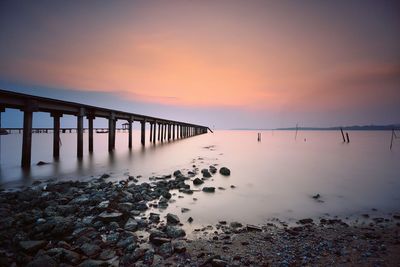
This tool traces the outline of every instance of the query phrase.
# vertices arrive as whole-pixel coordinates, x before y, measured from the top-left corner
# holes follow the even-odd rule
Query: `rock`
[[[136,220],[131,218],[129,218],[124,227],[125,230],[130,231],[136,231],[138,227],[138,224]]]
[[[262,228],[255,225],[253,225],[247,224],[246,227],[247,231],[262,231]]]
[[[103,201],[99,203],[97,207],[100,209],[104,209],[108,208],[110,202],[107,200],[105,201]]]
[[[171,241],[171,239],[170,238],[160,237],[153,237],[151,240],[151,242],[155,245],[159,246],[165,243],[167,243]]]
[[[312,198],[315,199],[319,199],[321,197],[320,194],[315,194],[317,195],[313,195]]]
[[[114,250],[108,249],[104,250],[103,250],[99,256],[99,259],[102,260],[109,260],[115,257],[116,254]]]
[[[148,249],[145,253],[143,257],[143,263],[147,265],[152,265],[154,258],[154,250],[152,249]]]
[[[38,256],[32,261],[30,262],[25,266],[30,267],[54,267],[58,266],[57,262],[52,258],[49,256],[45,254]]]
[[[298,221],[298,223],[303,224],[312,224],[313,223],[313,219],[309,218],[305,218],[307,219],[302,219]]]
[[[164,243],[159,247],[158,251],[159,255],[160,255],[164,258],[166,258],[170,257],[173,253],[173,248],[170,242],[166,243]]]
[[[230,170],[228,168],[224,167],[223,167],[221,168],[220,168],[219,172],[221,175],[228,176],[230,175]]]
[[[173,238],[177,238],[185,236],[186,234],[184,230],[178,227],[174,226],[167,226],[166,229],[166,233],[168,237]]]
[[[166,217],[167,217],[167,223],[172,224],[178,224],[180,221],[178,216],[170,213],[168,213]]]
[[[193,194],[193,190],[189,189],[179,189],[179,192],[187,194]]]
[[[156,213],[150,213],[149,218],[150,221],[154,223],[158,223],[160,220],[160,215]]]
[[[111,175],[104,173],[106,174],[104,174],[99,178],[106,179],[110,177],[110,176]]]
[[[193,184],[196,185],[200,185],[204,183],[204,181],[199,178],[195,178],[193,181]]]
[[[84,243],[80,248],[80,249],[86,256],[90,257],[100,252],[101,250],[101,248],[97,245],[89,243]]]
[[[237,187],[234,185],[229,186],[233,189]]]
[[[211,165],[210,167],[209,165],[209,169],[212,174],[215,174],[217,172],[217,168],[216,167]]]
[[[97,260],[88,259],[84,261],[79,265],[77,266],[82,267],[105,267],[109,266],[109,262],[108,264],[107,261]]]
[[[189,217],[187,221],[190,223],[192,223],[194,221],[192,217]]]
[[[187,212],[191,210],[187,208],[181,208],[181,212],[184,213],[186,213]]]
[[[182,174],[180,170],[175,170],[177,171],[174,171],[173,175],[176,177],[182,176]]]
[[[122,202],[124,203],[119,203],[118,206],[118,210],[123,211],[121,212],[129,213],[133,208],[133,204],[129,202]]]
[[[47,251],[46,253],[54,258],[59,257],[66,261],[66,262],[76,265],[81,261],[81,257],[80,254],[77,253],[68,249],[59,247],[60,248],[53,248]],[[63,243],[59,242],[59,246],[61,244]]]
[[[145,201],[141,201],[135,204],[135,210],[144,211],[148,209],[148,207]]]
[[[43,240],[33,241],[35,240],[30,240],[28,241],[21,241],[20,240],[19,245],[25,252],[32,253],[33,253],[46,246],[47,245],[47,241]]]
[[[242,224],[238,222],[231,222],[230,225],[230,227],[235,228],[237,228],[242,227]]]
[[[228,262],[227,262],[223,260],[214,258],[214,259],[211,260],[211,266],[214,267],[223,267],[228,266]]]
[[[40,161],[35,165],[39,166],[51,164],[48,162]]]
[[[105,222],[110,222],[114,221],[117,222],[123,219],[123,214],[119,212],[109,212],[105,211],[98,215],[98,217],[99,219]]]
[[[202,171],[201,171],[203,175],[203,177],[208,178],[212,177],[211,173],[207,170],[209,169],[202,169]]]
[[[215,187],[203,187],[202,191],[205,192],[210,193],[214,193],[215,191]]]
[[[186,242],[182,240],[176,240],[178,241],[173,241],[172,244],[174,252],[178,253],[182,253],[186,252]]]

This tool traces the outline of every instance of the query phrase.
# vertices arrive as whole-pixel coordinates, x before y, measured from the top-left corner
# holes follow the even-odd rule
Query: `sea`
[[[76,133],[62,133],[60,157],[57,161],[52,158],[52,133],[33,133],[32,150],[32,166],[30,171],[23,171],[20,167],[22,140],[22,134],[15,133],[1,136],[0,183],[1,190],[20,190],[36,181],[45,183],[50,181],[73,180],[89,181],[104,174],[110,174],[110,181],[126,180],[130,176],[138,177],[139,182],[152,182],[155,177],[161,178],[180,169],[185,176],[190,170],[198,173],[190,179],[202,178],[201,170],[210,166],[227,167],[231,172],[230,176],[223,176],[217,172],[202,185],[195,187],[190,180],[186,182],[196,191],[190,196],[174,190],[171,202],[166,210],[151,210],[163,214],[169,212],[178,214],[182,222],[191,216],[198,225],[212,224],[221,220],[234,221],[251,224],[262,224],[276,220],[292,222],[302,218],[320,218],[326,216],[346,218],[356,218],[364,214],[387,216],[400,210],[400,139],[395,139],[390,150],[391,131],[349,131],[350,142],[345,144],[339,131],[283,131],[275,130],[255,131],[233,130],[217,130],[213,132],[183,139],[149,143],[149,132],[146,132],[146,146],[140,145],[140,131],[133,131],[133,148],[128,150],[128,132],[116,132],[116,150],[112,153],[108,152],[108,134],[94,134],[94,153],[88,154],[87,132],[84,136],[84,157],[79,161],[76,156]],[[211,186],[216,188],[215,193],[201,192],[202,186]],[[40,161],[50,163],[40,166],[35,165]],[[188,208],[188,212],[182,213],[181,208]],[[260,132],[262,140],[257,140]],[[312,198],[319,194],[319,199]]]

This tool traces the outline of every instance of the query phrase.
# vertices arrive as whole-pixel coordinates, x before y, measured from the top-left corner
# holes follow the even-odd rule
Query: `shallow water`
[[[226,177],[216,174],[201,186],[212,186],[226,188],[212,193],[196,192],[192,195],[187,195],[177,192],[166,211],[178,214],[182,221],[192,216],[197,224],[215,223],[219,220],[236,221],[255,224],[264,223],[272,218],[288,220],[309,217],[317,217],[325,214],[347,216],[373,212],[372,207],[381,213],[398,212],[400,208],[400,140],[396,140],[393,150],[389,150],[390,140],[390,132],[370,131],[350,132],[351,143],[347,144],[342,143],[340,132],[332,131],[300,131],[295,141],[294,131],[262,131],[262,142],[257,142],[257,131],[221,131],[170,142],[158,143],[154,146],[148,143],[144,149],[139,144],[139,131],[134,131],[134,149],[129,152],[127,143],[128,133],[117,133],[115,154],[109,155],[107,151],[107,134],[95,134],[95,151],[93,155],[87,154],[87,146],[82,162],[76,159],[76,135],[68,133],[60,134],[63,143],[59,162],[41,166],[32,166],[31,174],[23,174],[19,167],[22,134],[14,134],[1,137],[0,183],[4,189],[28,184],[37,179],[88,179],[99,176],[104,173],[112,173],[112,179],[126,179],[128,175],[142,175],[141,181],[146,181],[149,176],[169,174],[178,169],[186,171],[191,170],[193,164],[200,169],[213,164],[229,167],[232,175]],[[33,134],[33,145],[32,162],[44,161],[52,163],[52,134]],[[322,202],[315,201],[311,196],[320,193]],[[181,214],[181,207],[190,208],[189,212]],[[232,190],[231,185],[237,186]]]

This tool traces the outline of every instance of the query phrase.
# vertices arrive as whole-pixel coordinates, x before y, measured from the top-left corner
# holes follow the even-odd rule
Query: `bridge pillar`
[[[160,139],[162,143],[164,139],[164,124],[162,123],[160,124],[161,128],[161,136]]]
[[[158,123],[158,141],[160,141],[161,125],[161,123]]]
[[[112,152],[115,148],[115,143],[116,125],[116,121],[115,114],[113,113],[111,113],[109,118],[109,122],[108,129],[109,130],[108,137],[108,148],[109,152]]]
[[[144,119],[145,120],[141,121],[141,142],[142,146],[145,146],[145,128],[146,120]]]
[[[174,141],[175,137],[175,124],[172,124],[172,138]]]
[[[53,117],[53,156],[56,160],[57,159],[59,158],[60,146],[60,118],[64,115],[61,113],[51,113],[51,117]]]
[[[93,121],[95,118],[96,117],[92,115],[88,115],[90,116],[87,116],[88,122],[88,145],[89,153],[92,153],[93,151]]]
[[[131,148],[132,148],[132,126],[134,119],[132,116],[128,121],[128,147]]]
[[[150,122],[150,137],[149,135],[150,144],[153,140],[153,124],[154,123]]]
[[[83,124],[84,110],[82,107],[77,115],[77,154],[78,158],[82,158],[83,156]]]
[[[27,169],[29,169],[31,164],[31,157],[32,135],[32,129],[33,113],[34,111],[38,111],[38,107],[36,102],[34,101],[29,101],[26,105],[24,109],[22,111],[24,112],[23,131],[22,152],[21,164],[22,168]]]
[[[164,140],[168,139],[167,138],[167,124],[164,124],[164,129],[165,127],[164,132]]]
[[[153,143],[156,143],[156,133],[157,125],[157,121],[154,122],[153,131],[153,135],[152,139]]]
[[[167,124],[168,132],[168,140],[172,139],[171,138],[171,124],[169,123]]]

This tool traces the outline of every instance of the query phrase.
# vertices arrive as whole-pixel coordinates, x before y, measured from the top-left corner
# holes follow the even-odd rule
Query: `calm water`
[[[91,156],[87,152],[81,162],[76,160],[76,134],[61,134],[62,144],[60,161],[44,166],[33,166],[30,175],[23,174],[19,168],[21,144],[21,134],[1,136],[1,164],[0,183],[4,189],[29,184],[36,179],[89,179],[105,173],[112,173],[113,179],[126,179],[128,174],[144,176],[140,180],[145,181],[149,176],[168,174],[177,169],[189,171],[194,163],[200,169],[213,164],[230,167],[232,173],[230,177],[224,177],[218,174],[203,185],[208,186],[223,187],[227,190],[218,190],[213,194],[197,192],[190,196],[177,192],[167,211],[177,213],[184,221],[191,215],[200,224],[213,223],[222,219],[230,221],[237,220],[246,223],[263,223],[274,217],[288,220],[306,217],[317,217],[325,214],[350,216],[367,212],[371,213],[373,207],[382,213],[400,211],[400,139],[396,140],[392,151],[389,150],[391,132],[350,132],[351,144],[342,144],[340,132],[326,131],[301,131],[295,141],[293,131],[262,131],[262,142],[257,142],[257,131],[217,131],[213,134],[203,135],[153,146],[149,144],[143,150],[139,143],[139,132],[134,132],[134,147],[132,151],[127,150],[128,133],[117,133],[115,153],[111,156],[107,153],[107,134],[95,134],[95,153]],[[33,145],[32,162],[44,161],[52,162],[52,134],[33,134]],[[311,196],[317,193],[321,194],[323,203],[316,202]],[[181,206],[191,209],[188,213],[180,214]],[[178,198],[179,194],[185,198]],[[235,185],[234,189],[229,187]]]

